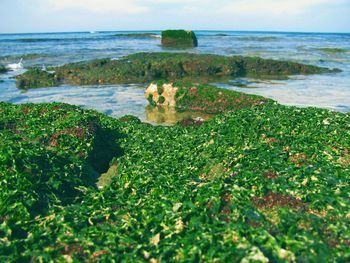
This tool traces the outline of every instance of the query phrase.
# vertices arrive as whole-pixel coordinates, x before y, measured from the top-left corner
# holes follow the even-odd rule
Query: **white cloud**
[[[149,9],[144,6],[139,4],[132,0],[49,0],[49,6],[54,9],[59,10],[67,9],[72,8],[82,9],[94,12],[99,12],[104,13],[104,12],[127,13],[132,14],[145,12]]]
[[[349,0],[219,0],[133,0],[38,0],[44,3],[54,10],[75,9],[87,10],[92,12],[105,13],[111,12],[121,14],[136,14],[151,11],[161,12],[166,10],[167,6],[172,9],[176,8],[183,11],[197,13],[222,13],[242,15],[261,15],[265,16],[292,15],[296,15],[301,14],[315,7],[327,5],[335,5],[345,2]],[[165,10],[159,10],[157,6],[160,3]]]
[[[228,13],[250,14],[273,15],[285,15],[283,14],[295,15],[303,13],[311,8],[321,5],[326,4],[336,4],[344,2],[344,0],[332,0],[334,1],[326,0],[240,0],[236,1],[233,1],[224,6],[220,11]]]

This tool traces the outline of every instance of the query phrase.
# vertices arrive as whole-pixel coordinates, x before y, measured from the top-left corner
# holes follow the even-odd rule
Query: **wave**
[[[7,39],[0,39],[0,42],[8,42],[33,43],[52,42],[66,42],[85,41],[98,41],[112,39],[114,38],[110,36],[106,36],[104,37],[93,37],[87,38],[89,37],[73,38],[27,38]]]
[[[347,53],[348,51],[348,50],[343,48],[329,47],[323,47],[321,48],[316,48],[316,50],[326,53],[334,54],[339,53]]]
[[[114,34],[113,36],[119,37],[123,37],[140,38],[161,38],[161,36],[157,34],[151,33],[132,33],[126,34],[120,33],[122,34]]]
[[[50,56],[47,54],[32,53],[28,54],[14,55],[0,56],[0,61],[10,61],[17,60],[21,59],[21,58],[25,60],[28,59],[36,59]]]
[[[11,38],[4,39],[0,39],[0,43],[7,43],[5,42],[14,43],[35,43],[56,42],[77,42],[82,41],[91,42],[96,41],[112,40],[116,38],[114,37],[144,38],[150,38],[154,39],[157,38],[161,38],[161,36],[156,34],[145,33],[139,34],[120,34],[101,36],[95,36],[95,34],[90,34],[94,36],[95,37],[88,37],[66,38],[19,38],[9,39]]]
[[[278,41],[283,39],[282,37],[268,36],[245,36],[243,37],[234,37],[235,40],[244,41],[258,41],[265,42],[274,41]]]

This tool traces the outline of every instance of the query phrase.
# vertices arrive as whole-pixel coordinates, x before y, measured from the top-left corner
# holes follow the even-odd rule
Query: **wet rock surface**
[[[263,104],[271,100],[259,96],[244,94],[239,92],[223,89],[208,85],[196,84],[183,82],[169,83],[162,81],[151,83],[146,90],[145,95],[151,106],[170,107],[175,108],[180,111],[184,110],[204,112],[206,113],[215,114],[223,112],[233,111]]]
[[[163,46],[168,47],[181,47],[185,48],[196,47],[198,46],[198,41],[196,36],[194,32],[189,30],[166,30],[162,32],[162,40],[161,42]]]
[[[206,83],[222,78],[228,79],[240,76],[250,76],[276,78],[285,78],[290,75],[301,74],[314,74],[336,72],[340,70],[324,68],[292,62],[258,58],[257,57],[225,56],[202,54],[180,53],[170,53],[162,52],[160,53],[138,53],[124,57],[118,60],[104,59],[68,64],[62,66],[50,68],[48,72],[40,70],[36,68],[32,68],[22,75],[17,76],[17,88],[24,89],[42,87],[57,86],[61,84],[82,85],[105,84],[138,83],[147,83],[156,80],[165,79],[169,81],[185,80],[193,82]]]

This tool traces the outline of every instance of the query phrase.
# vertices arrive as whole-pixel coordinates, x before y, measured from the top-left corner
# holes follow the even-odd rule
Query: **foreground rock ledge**
[[[350,115],[314,108],[299,108],[267,103],[260,106],[219,115],[201,125],[162,127],[142,123],[135,117],[127,116],[117,120],[100,113],[64,104],[25,104],[17,105],[0,102],[0,262],[242,262],[349,262],[350,178]],[[110,185],[97,190],[95,172],[112,176]]]
[[[106,59],[102,59],[69,64],[57,67],[49,68],[47,72],[37,68],[33,68],[21,75],[17,76],[17,88],[24,89],[58,86],[62,84],[79,85],[114,84],[141,83],[144,84],[153,81],[163,79],[171,81],[185,80],[191,82],[205,83],[216,80],[227,81],[235,77],[250,76],[254,77],[285,78],[290,75],[301,74],[313,74],[337,72],[341,70],[324,68],[292,62],[258,58],[257,57],[225,56],[202,54],[180,53],[137,53],[116,60]]]

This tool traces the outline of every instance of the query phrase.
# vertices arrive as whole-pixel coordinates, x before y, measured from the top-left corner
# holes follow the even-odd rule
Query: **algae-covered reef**
[[[235,56],[229,57],[216,55],[181,53],[137,53],[117,60],[103,59],[69,64],[49,69],[55,73],[39,73],[37,69],[30,69],[25,73],[17,77],[17,87],[23,89],[42,87],[55,86],[62,84],[82,85],[103,84],[138,83],[145,83],[156,80],[164,79],[171,81],[183,80],[185,79],[202,83],[207,83],[209,79],[213,80],[219,78],[231,78],[239,76],[276,77],[280,78],[295,74],[312,74],[332,72],[340,72],[336,69],[330,69],[324,68],[292,62],[250,57]]]
[[[197,47],[198,45],[198,41],[196,36],[194,32],[189,30],[166,30],[161,32],[161,44],[166,47],[180,47],[184,48],[189,47]]]
[[[184,82],[167,83],[163,81],[160,81],[153,83],[146,89],[145,96],[147,98],[151,105],[157,106],[174,107],[179,111],[199,111],[207,113],[214,114],[252,107],[253,106],[260,105],[269,101],[269,100],[263,97],[254,95],[250,95],[235,91],[223,89],[208,85],[202,84],[195,84]]]
[[[222,114],[200,125],[163,127],[147,125],[130,115],[117,120],[99,113],[64,104],[35,104],[14,105],[0,102],[0,262],[26,262],[71,261],[164,262],[290,262],[349,261],[350,219],[349,193],[350,189],[350,115],[332,112],[323,109],[287,107],[270,102],[261,105]],[[97,174],[107,173],[115,172],[111,183],[100,190],[94,185]]]
[[[45,71],[41,69],[37,68],[33,68],[29,70],[29,71],[17,78],[16,85],[21,88],[27,88],[32,87],[30,88],[47,87],[52,87],[58,85],[62,81],[61,77],[57,74]]]

